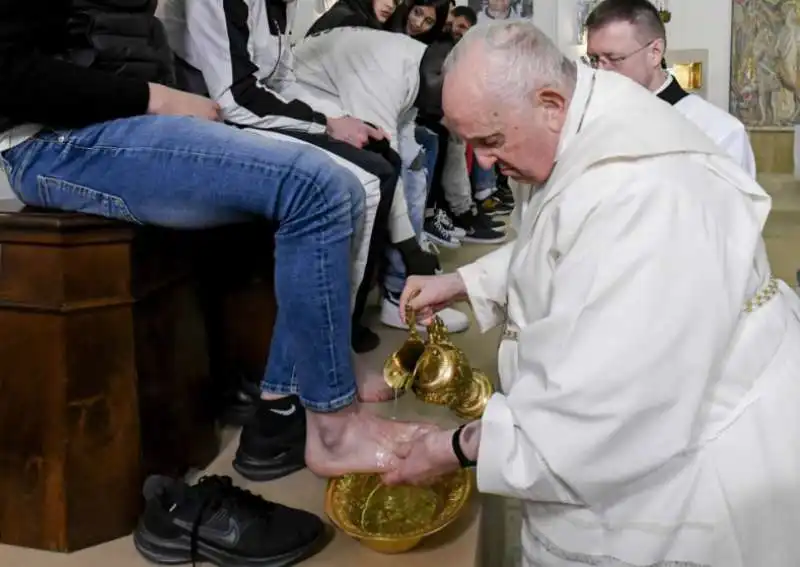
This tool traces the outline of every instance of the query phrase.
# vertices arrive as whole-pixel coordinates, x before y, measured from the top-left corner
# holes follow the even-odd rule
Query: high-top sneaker
[[[436,209],[435,214],[446,231],[450,232],[456,239],[461,240],[465,235],[465,230],[455,227],[455,226],[451,217],[443,208]]]
[[[455,249],[461,246],[460,240],[456,238],[454,234],[446,225],[441,214],[442,210],[437,210],[433,217],[426,218],[423,227],[424,233],[429,240],[445,248]]]
[[[400,298],[399,294],[394,294],[390,292],[386,292],[382,303],[381,314],[381,322],[387,326],[399,329],[407,329],[408,325],[401,320],[399,309],[399,302]],[[446,308],[436,313],[451,333],[457,333],[466,331],[469,327],[469,319],[467,315],[453,308]],[[417,329],[421,331],[426,330],[424,325],[418,324]]]

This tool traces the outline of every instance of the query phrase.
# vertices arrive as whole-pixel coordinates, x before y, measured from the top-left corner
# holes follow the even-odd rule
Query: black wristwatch
[[[460,435],[466,425],[461,425],[454,433],[452,437],[452,447],[461,467],[466,468],[477,467],[477,461],[468,459],[461,448]]]

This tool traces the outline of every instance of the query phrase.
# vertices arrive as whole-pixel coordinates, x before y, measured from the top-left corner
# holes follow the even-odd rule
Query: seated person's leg
[[[425,154],[425,164],[428,194],[429,196],[433,183],[433,174],[435,170],[439,151],[439,143],[438,136],[428,128],[421,126],[415,127],[415,136],[416,140],[422,147]]]
[[[281,132],[259,130],[255,132],[270,136],[278,136],[289,141],[310,144],[324,151],[339,164],[346,168],[359,178],[366,196],[364,226],[360,236],[356,241],[355,261],[353,273],[354,291],[353,327],[352,345],[354,350],[359,353],[370,351],[377,347],[380,342],[378,336],[362,324],[362,320],[368,295],[377,277],[377,272],[387,246],[387,236],[389,217],[399,176],[399,170],[381,156],[373,152],[361,150],[349,144],[335,140],[324,134],[311,134],[285,131]]]
[[[405,330],[408,326],[400,319],[399,304],[400,295],[404,287],[407,274],[400,254],[395,250],[390,250],[387,257],[387,265],[383,277],[384,296],[382,301],[381,322],[388,326]],[[424,218],[427,180],[424,170],[417,170],[405,169],[403,177],[403,185],[410,207],[410,213],[415,229],[421,237]],[[451,332],[464,332],[469,326],[469,319],[464,313],[452,308],[446,308],[437,313]]]
[[[352,196],[359,194],[358,180],[346,170],[335,166],[323,153],[300,145],[277,142],[214,123],[187,118],[142,116],[62,133],[45,132],[5,152],[2,158],[10,164],[12,189],[28,205],[61,209],[174,228],[199,229],[260,217],[275,221],[276,293],[280,316],[276,325],[266,381],[275,398],[296,391],[307,411],[306,461],[317,474],[337,475],[345,472],[382,469],[393,456],[391,443],[416,431],[413,427],[381,420],[360,410],[355,400],[358,392],[349,342],[351,319],[350,264],[353,227]],[[284,413],[276,416],[290,420],[303,420],[303,412]],[[281,431],[293,429],[287,421],[275,427]]]

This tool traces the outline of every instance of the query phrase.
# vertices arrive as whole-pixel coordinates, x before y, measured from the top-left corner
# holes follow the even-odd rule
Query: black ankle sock
[[[260,399],[257,414],[258,426],[263,430],[274,432],[294,421],[300,419],[304,416],[304,410],[297,395],[290,395],[283,398],[272,400]]]
[[[415,237],[407,240],[394,244],[400,253],[405,265],[407,275],[431,275],[435,274],[438,264],[438,259],[436,255],[424,251]]]

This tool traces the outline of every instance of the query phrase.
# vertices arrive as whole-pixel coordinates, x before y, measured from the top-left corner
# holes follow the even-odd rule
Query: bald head
[[[448,126],[472,144],[483,167],[498,163],[508,176],[532,182],[539,182],[548,176],[554,160],[560,134],[575,85],[577,71],[574,63],[568,60],[546,35],[528,21],[497,21],[471,29],[453,50],[445,63],[443,106]]]

